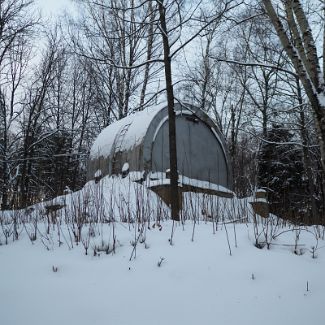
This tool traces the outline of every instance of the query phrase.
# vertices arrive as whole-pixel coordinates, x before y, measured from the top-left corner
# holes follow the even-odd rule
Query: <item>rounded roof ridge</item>
[[[102,130],[97,137],[90,150],[90,158],[93,159],[100,157],[108,157],[114,147],[119,146],[119,150],[123,151],[124,150],[129,149],[141,143],[146,134],[151,122],[158,113],[168,105],[165,101],[163,103],[151,106],[141,111],[138,111],[112,123]]]

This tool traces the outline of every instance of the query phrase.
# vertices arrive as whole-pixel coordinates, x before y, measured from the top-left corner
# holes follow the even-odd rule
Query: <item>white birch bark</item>
[[[321,73],[318,59],[317,50],[310,26],[299,0],[285,0],[285,6],[288,13],[287,15],[289,30],[295,38],[299,37],[297,44],[289,37],[279,14],[276,12],[271,0],[263,0],[264,7],[275,28],[282,45],[293,65],[299,78],[303,85],[312,107],[320,148],[323,172],[325,176],[325,91],[323,77]]]

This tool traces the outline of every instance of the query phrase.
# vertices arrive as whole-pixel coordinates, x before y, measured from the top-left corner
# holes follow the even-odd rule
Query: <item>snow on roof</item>
[[[135,113],[115,122],[108,126],[99,134],[92,147],[90,153],[90,158],[93,159],[102,156],[107,158],[110,154],[116,138],[119,143],[119,150],[123,151],[131,148],[141,143],[149,127],[151,122],[158,112],[167,106],[166,102]],[[118,135],[121,134],[120,139],[117,139]]]

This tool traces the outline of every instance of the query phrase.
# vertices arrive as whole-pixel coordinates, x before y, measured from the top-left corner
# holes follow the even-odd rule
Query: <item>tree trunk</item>
[[[301,108],[300,115],[300,123],[301,127],[300,130],[300,135],[302,140],[303,150],[302,148],[303,154],[303,159],[305,172],[308,180],[308,187],[309,195],[311,206],[311,211],[312,223],[316,222],[317,214],[318,216],[315,195],[315,190],[313,180],[313,175],[312,170],[311,159],[309,150],[308,145],[308,137],[305,120],[305,113]],[[301,107],[303,102],[300,84],[299,79],[296,80],[297,86],[297,90],[298,102]]]
[[[147,86],[149,79],[150,65],[149,61],[151,60],[153,48],[154,25],[154,20],[155,16],[153,12],[153,8],[152,3],[153,2],[149,1],[148,6],[148,14],[146,15],[150,16],[149,28],[148,30],[147,51],[147,55],[146,59],[148,63],[146,64],[145,69],[143,84],[142,86],[140,100],[140,108],[142,111],[144,103],[145,99]]]
[[[319,64],[316,52],[315,42],[312,36],[310,27],[301,7],[299,0],[296,0],[291,3],[291,7],[288,7],[292,15],[288,15],[290,31],[294,32],[293,29],[297,29],[305,37],[299,42],[302,42],[301,46],[296,47],[288,36],[283,24],[273,6],[271,0],[263,0],[264,7],[275,29],[285,51],[291,61],[298,76],[304,88],[312,108],[320,148],[322,169],[324,179],[325,171],[325,91],[323,82],[320,82]],[[303,64],[306,59],[309,64]],[[324,180],[323,182],[322,187],[325,188]]]
[[[6,154],[3,155],[2,170],[3,173],[2,178],[2,184],[3,182],[2,189],[1,208],[1,210],[5,210],[9,208],[8,205],[8,181],[9,183],[8,174],[8,163],[6,158]],[[5,154],[6,152],[6,147],[4,150]],[[3,141],[6,142],[6,139]]]
[[[164,59],[164,64],[167,96],[168,108],[169,137],[170,170],[170,184],[171,206],[171,214],[172,220],[179,221],[178,182],[177,158],[176,135],[176,121],[174,107],[174,98],[172,78],[171,60],[170,53],[170,48],[166,23],[165,8],[162,1],[158,1],[159,9],[161,29],[161,33],[163,41]]]

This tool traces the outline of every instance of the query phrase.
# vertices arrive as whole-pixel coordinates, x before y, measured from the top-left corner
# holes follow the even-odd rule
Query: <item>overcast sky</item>
[[[53,15],[57,15],[64,10],[72,7],[71,0],[35,0],[36,5],[38,5],[42,11],[43,14],[47,16]]]

